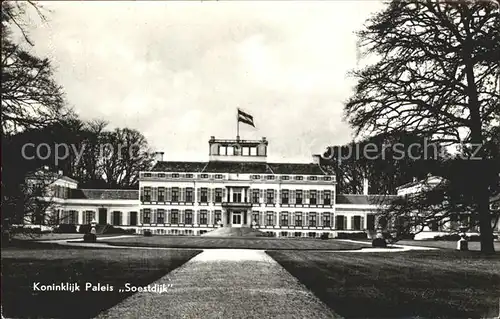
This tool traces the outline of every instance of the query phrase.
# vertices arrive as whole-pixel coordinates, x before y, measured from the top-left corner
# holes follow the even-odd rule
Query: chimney
[[[320,161],[321,155],[315,154],[311,157],[313,157],[313,163],[316,164],[320,164]]]
[[[156,152],[154,153],[155,157],[155,161],[163,161],[163,158],[164,152]]]
[[[368,193],[369,183],[367,178],[364,178],[363,181],[363,195],[368,195]]]

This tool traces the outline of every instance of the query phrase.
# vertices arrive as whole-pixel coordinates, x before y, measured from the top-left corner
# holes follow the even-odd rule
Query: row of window
[[[248,203],[247,193],[250,198],[250,202],[256,204],[262,203],[271,204],[277,204],[278,196],[278,191],[273,189],[249,189],[249,195],[247,191],[233,190],[231,199],[225,188],[198,188],[197,193],[198,202],[205,203],[211,202],[218,203],[227,202]],[[146,202],[183,202],[192,203],[195,201],[194,194],[194,188],[190,187],[186,188],[174,187],[141,187],[140,192],[141,201]],[[328,190],[294,190],[284,189],[279,191],[279,204],[286,204],[332,205],[332,191]]]
[[[275,180],[279,178],[279,179],[284,180],[296,180],[300,181],[304,180],[304,176],[300,175],[293,176],[285,175],[278,176],[272,175],[251,175],[251,179],[257,180],[261,179],[270,180]],[[321,177],[315,176],[307,176],[307,180],[312,181],[320,180],[325,181],[331,181],[333,177],[329,176],[319,176]]]
[[[304,176],[302,175],[291,176],[287,175],[282,175],[278,176],[274,175],[251,175],[250,178],[254,180],[264,179],[267,180],[274,180],[278,179],[283,180],[296,180],[300,181],[304,180]],[[189,179],[194,178],[194,174],[190,173],[183,174],[179,173],[173,173],[169,174],[165,173],[151,173],[143,173],[142,176],[146,178],[154,177],[161,178],[170,178],[174,179],[179,178],[187,178]],[[220,174],[198,174],[197,177],[203,179],[207,179],[211,178],[216,179],[224,179],[224,175]],[[325,181],[331,181],[333,177],[329,176],[307,176],[307,180],[312,181],[320,180]]]
[[[287,227],[291,226],[302,227],[332,227],[331,213],[319,213],[311,212],[307,213],[299,212],[291,213],[282,211],[279,215],[279,225],[277,222],[277,213],[273,212],[252,212],[252,219],[256,226],[278,226]],[[166,210],[162,209],[153,210],[149,209],[142,209],[142,224],[180,224],[193,225],[194,210],[168,210],[168,215]],[[212,222],[208,222],[209,214],[208,210],[200,210],[196,224],[205,225],[213,223],[215,224],[222,220],[222,211],[218,210],[214,211],[214,218]],[[360,216],[351,216],[351,230],[360,230],[364,229],[364,217]],[[335,226],[337,230],[347,230],[347,216],[337,215]],[[373,218],[368,218],[367,230],[374,230],[375,226]]]

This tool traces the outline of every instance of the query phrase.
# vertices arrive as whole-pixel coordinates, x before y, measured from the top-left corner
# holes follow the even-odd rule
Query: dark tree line
[[[53,74],[53,67],[49,59],[36,56],[32,51],[34,44],[28,33],[27,15],[33,14],[46,22],[45,11],[40,4],[32,1],[2,1],[1,6],[1,55],[2,175],[2,200],[1,204],[2,220],[2,232],[10,230],[13,221],[20,221],[34,215],[41,219],[53,202],[46,195],[47,187],[57,179],[58,174],[39,174],[46,166],[53,172],[60,172],[80,182],[79,186],[85,188],[137,188],[139,171],[149,169],[152,163],[152,156],[146,139],[139,131],[127,128],[106,129],[107,124],[101,121],[84,121],[68,106],[62,86],[55,81]]]
[[[454,161],[448,161],[444,164],[447,169],[439,169],[434,173],[447,181],[434,193],[422,194],[427,200],[411,198],[395,204],[390,212],[394,216],[423,211],[432,212],[432,219],[444,219],[448,213],[471,212],[477,217],[481,235],[481,251],[494,252],[492,222],[496,217],[496,212],[490,209],[490,201],[498,195],[500,181],[499,174],[497,139],[500,120],[500,22],[498,1],[391,1],[386,8],[369,19],[359,36],[364,54],[379,57],[378,61],[353,73],[358,80],[354,93],[345,106],[346,118],[359,135],[397,135],[404,131],[423,138],[427,138],[443,146],[460,146],[458,155]],[[417,218],[414,223],[424,223],[428,218]]]

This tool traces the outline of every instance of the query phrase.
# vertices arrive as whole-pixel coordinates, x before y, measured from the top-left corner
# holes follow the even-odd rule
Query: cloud
[[[310,161],[311,155],[332,144],[349,142],[352,130],[342,120],[343,101],[349,96],[353,83],[345,74],[356,66],[354,31],[358,30],[370,13],[382,6],[378,1],[266,2],[100,2],[43,2],[44,6],[51,10],[48,23],[37,25],[32,32],[38,54],[51,57],[57,67],[56,77],[66,90],[69,101],[84,119],[99,118],[107,120],[111,127],[131,127],[143,132],[154,149],[165,151],[169,160],[207,160],[207,143],[210,136],[229,138],[236,136],[236,108],[240,107],[255,116],[256,129],[242,125],[240,135],[247,139],[266,136],[270,142],[270,161]]]

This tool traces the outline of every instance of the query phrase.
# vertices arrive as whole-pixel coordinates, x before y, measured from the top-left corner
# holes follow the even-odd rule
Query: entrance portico
[[[250,227],[251,223],[251,210],[252,204],[248,200],[248,190],[249,186],[227,186],[227,201],[222,203],[223,210],[222,225],[225,227]]]

